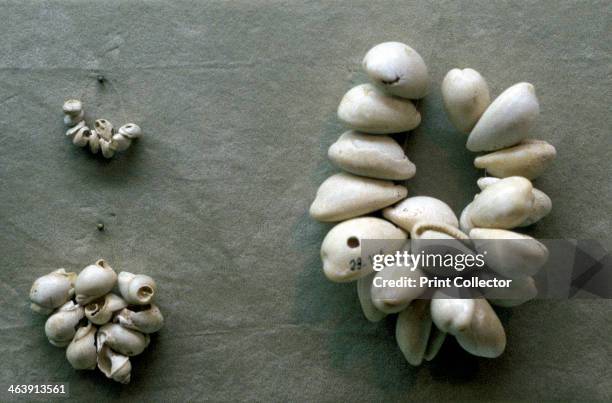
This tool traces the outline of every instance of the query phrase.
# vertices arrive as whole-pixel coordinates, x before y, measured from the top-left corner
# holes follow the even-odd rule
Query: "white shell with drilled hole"
[[[471,151],[491,151],[513,146],[529,136],[532,126],[539,114],[539,105],[533,84],[522,82],[509,87],[492,102],[482,115],[469,135],[467,142],[467,148]]]
[[[361,84],[348,91],[341,100],[337,112],[339,120],[352,129],[370,134],[384,134],[406,132],[415,128],[421,123],[421,116],[411,101],[387,95],[371,84]]]
[[[444,78],[442,84],[441,89],[444,106],[450,120],[455,128],[464,133],[469,133],[473,128],[490,103],[489,89],[485,80],[478,72],[469,68],[463,70],[456,68],[449,71]]]
[[[331,229],[323,240],[321,248],[321,255],[324,273],[329,280],[336,282],[347,282],[356,280],[373,272],[372,267],[367,265],[360,266],[351,263],[361,259],[362,240],[366,239],[387,240],[383,253],[392,253],[402,248],[406,242],[407,234],[392,224],[382,219],[371,217],[361,217],[342,222]]]
[[[319,221],[328,222],[339,221],[373,212],[396,202],[406,197],[407,193],[406,187],[387,181],[362,177],[346,173],[338,173],[328,178],[322,183],[317,191],[315,199],[310,207],[310,216]]]
[[[388,93],[400,97],[412,99],[418,99],[423,97],[427,94],[429,82],[428,71],[425,63],[421,56],[412,48],[404,43],[396,42],[385,42],[377,45],[370,49],[366,54],[362,62],[362,66],[372,82]]]
[[[393,180],[405,180],[414,176],[416,172],[416,167],[408,158],[399,144],[389,136],[381,135],[370,135],[352,131],[347,131],[341,135],[337,141],[328,149],[328,156],[334,165],[353,174],[373,178]]]

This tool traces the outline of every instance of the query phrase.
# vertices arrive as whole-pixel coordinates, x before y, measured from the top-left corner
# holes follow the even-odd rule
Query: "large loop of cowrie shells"
[[[466,146],[469,150],[490,152],[475,159],[474,165],[492,175],[477,181],[481,191],[463,210],[459,220],[451,207],[442,201],[428,196],[401,197],[395,201],[389,190],[396,184],[379,180],[409,180],[416,172],[416,168],[397,148],[396,140],[384,135],[412,130],[421,123],[421,115],[410,100],[423,97],[428,91],[427,67],[418,53],[407,45],[396,42],[386,42],[370,48],[363,60],[362,66],[372,83],[355,85],[342,97],[337,111],[338,119],[349,128],[328,150],[328,158],[342,171],[323,182],[310,209],[311,216],[317,220],[338,222],[327,234],[321,245],[323,271],[329,280],[337,282],[356,280],[357,293],[364,316],[371,322],[377,322],[397,312],[396,340],[407,361],[414,366],[434,358],[448,334],[452,335],[465,350],[477,356],[493,358],[503,353],[506,343],[505,331],[490,303],[484,298],[454,299],[434,289],[432,301],[418,300],[419,293],[398,291],[374,286],[383,280],[390,282],[400,277],[419,278],[427,269],[406,270],[402,267],[388,266],[379,271],[355,270],[348,263],[364,259],[361,247],[363,239],[388,238],[392,233],[389,221],[396,225],[398,241],[410,233],[412,255],[430,244],[449,252],[476,254],[491,246],[487,241],[507,238],[518,241],[516,245],[493,249],[487,261],[494,274],[517,281],[512,290],[484,295],[496,306],[515,306],[534,298],[537,292],[532,274],[547,260],[547,248],[534,239],[508,230],[533,224],[546,216],[552,209],[551,199],[543,192],[533,187],[530,180],[540,176],[557,154],[554,147],[546,142],[529,138],[531,128],[539,113],[539,104],[533,84],[523,82],[513,85],[492,101],[488,84],[480,73],[473,69],[450,69],[442,84],[442,97],[450,122],[460,132],[468,134]],[[399,243],[389,250],[401,250]],[[383,219],[378,218],[381,208]]]

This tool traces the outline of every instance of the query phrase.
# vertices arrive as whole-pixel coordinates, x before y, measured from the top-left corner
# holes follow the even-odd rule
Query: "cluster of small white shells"
[[[458,130],[470,134],[467,147],[473,151],[496,151],[476,158],[475,165],[496,176],[482,178],[477,182],[482,191],[464,211],[460,221],[447,203],[429,196],[407,197],[407,187],[391,182],[410,179],[417,172],[399,144],[386,134],[410,131],[420,125],[421,117],[411,100],[427,95],[429,80],[425,63],[415,50],[400,42],[387,42],[375,46],[367,52],[362,64],[372,83],[355,86],[344,95],[338,108],[338,118],[352,130],[346,132],[329,148],[328,155],[333,164],[345,171],[331,176],[321,184],[310,208],[310,216],[322,222],[339,222],[327,234],[320,248],[324,274],[330,280],[336,282],[356,281],[358,295],[365,317],[372,322],[380,321],[389,314],[397,313],[396,340],[407,361],[414,366],[433,359],[441,348],[447,334],[453,335],[465,350],[477,356],[493,358],[503,353],[506,345],[505,330],[491,305],[515,306],[534,298],[537,293],[532,276],[548,259],[548,249],[535,239],[509,230],[515,227],[531,225],[551,211],[551,200],[541,191],[533,188],[530,179],[537,177],[555,156],[555,148],[544,141],[527,139],[532,124],[540,111],[532,84],[521,83],[511,87],[491,103],[487,84],[479,73],[471,69],[449,71],[442,85],[444,104],[451,121]],[[424,274],[421,268],[388,267],[376,273],[371,266],[354,264],[361,261],[361,242],[366,239],[387,240],[381,252],[392,253],[403,248],[408,235],[412,240],[412,253],[417,253],[420,240],[451,240],[470,253],[487,249],[486,265],[497,274],[514,280],[511,289],[489,298],[455,299],[438,289],[431,300],[420,300],[425,288],[389,288],[372,286],[375,278],[391,279],[403,277],[419,278]],[[491,248],[491,239],[518,239],[526,242]],[[383,218],[364,216],[382,209]]]
[[[129,383],[131,375],[131,365],[129,357],[142,353],[149,343],[151,334],[161,329],[164,319],[159,309],[153,302],[157,289],[155,281],[149,276],[121,271],[118,276],[107,262],[101,259],[94,264],[86,267],[78,274],[59,269],[41,277],[34,281],[30,291],[31,309],[42,314],[50,315],[45,324],[45,333],[50,343],[58,347],[66,347],[66,358],[75,369],[87,369],[92,370],[97,367],[109,378],[121,383]],[[111,293],[116,285],[120,294]]]
[[[86,125],[83,105],[80,100],[70,99],[64,103],[63,107],[64,117],[64,123],[69,127],[65,134],[72,139],[73,144],[79,147],[84,147],[88,146],[91,152],[96,154],[100,151],[105,158],[112,158],[116,152],[128,150],[133,140],[142,136],[142,131],[140,127],[133,123],[129,123],[120,127],[116,132],[111,123],[105,119],[99,119],[95,120],[93,129]]]

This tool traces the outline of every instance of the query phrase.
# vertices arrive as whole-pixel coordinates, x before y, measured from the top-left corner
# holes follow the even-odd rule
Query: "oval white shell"
[[[94,301],[85,306],[85,315],[89,321],[95,324],[100,325],[104,324],[110,321],[114,312],[119,311],[126,307],[127,303],[120,297],[111,293],[109,293],[99,299]]]
[[[371,289],[372,281],[376,274],[376,271],[366,276],[362,277],[357,280],[357,290],[358,296],[363,313],[367,320],[371,322],[378,322],[388,315],[380,311],[373,305],[371,297]]]
[[[415,300],[403,311],[398,315],[395,334],[397,343],[407,361],[412,365],[416,366],[421,364],[425,356],[432,328],[432,324],[429,300]]]
[[[479,194],[475,196],[474,200],[468,207],[466,213],[466,222],[470,222],[472,227],[509,229],[513,228],[524,222],[530,214],[532,210],[534,201],[533,188],[530,181],[521,177],[509,177],[501,180],[487,187]]]
[[[474,162],[475,168],[485,169],[492,175],[502,178],[512,176],[521,176],[532,180],[540,176],[556,156],[556,151],[555,147],[545,141],[528,139],[523,141],[518,145],[481,156],[475,158]]]
[[[90,265],[83,269],[76,279],[75,287],[76,299],[80,305],[85,305],[94,300],[110,292],[117,282],[117,275],[104,259],[99,259],[94,265]]]
[[[38,312],[56,308],[66,303],[74,293],[74,284],[77,274],[72,272],[68,273],[62,268],[52,272],[35,280],[30,290],[29,296],[32,303],[32,309]]]
[[[469,135],[467,142],[467,148],[471,151],[489,151],[496,150],[514,145],[527,137],[531,128],[539,113],[539,106],[533,84],[523,82],[511,86],[498,96],[484,112]]]
[[[143,333],[155,333],[163,327],[164,319],[162,313],[156,305],[151,304],[147,309],[139,311],[134,311],[128,308],[122,309],[115,317],[115,321],[119,323],[122,326],[129,329],[136,330]]]
[[[66,349],[66,357],[72,367],[78,370],[89,369],[95,369],[97,362],[97,352],[95,342],[96,327],[90,323],[86,326],[81,327],[77,330],[73,339]]]
[[[407,45],[399,42],[384,42],[373,47],[366,54],[362,62],[362,66],[372,82],[384,89],[385,92],[396,96],[413,99],[418,99],[424,97],[428,91],[429,80],[427,68],[423,59],[416,51]]]
[[[373,271],[371,266],[351,264],[361,260],[361,242],[365,239],[388,240],[382,253],[392,253],[403,247],[408,234],[386,221],[378,218],[368,217],[362,217],[349,220],[336,225],[329,232],[324,239],[321,248],[321,255],[324,273],[329,280],[336,282],[349,282],[368,275]]]
[[[63,305],[54,313],[48,318],[45,324],[45,333],[50,343],[58,347],[65,347],[70,343],[76,332],[76,327],[84,316],[83,308],[72,301],[68,301]]]
[[[505,349],[506,343],[506,337],[504,329],[498,317],[488,302],[484,299],[474,299],[475,304],[474,311],[469,326],[465,329],[454,334],[458,342],[465,350],[474,355],[482,357],[495,358],[501,355]]]
[[[511,231],[497,229],[475,228],[470,231],[469,235],[472,240],[476,250],[484,256],[485,262],[490,269],[508,278],[514,279],[534,275],[546,262],[549,255],[548,249],[539,241],[529,236]]]
[[[469,133],[473,128],[490,103],[489,89],[485,80],[478,72],[472,69],[468,68],[462,70],[456,68],[449,71],[446,75],[442,83],[441,91],[445,109],[453,126],[460,131],[464,133]]]
[[[416,196],[407,198],[394,206],[383,209],[383,216],[408,232],[412,231],[413,226],[419,221],[436,222],[445,223],[458,228],[458,221],[456,216],[452,210],[447,204],[440,200],[432,197],[424,196]]]
[[[111,143],[111,147],[115,149],[117,151],[124,151],[129,148],[130,145],[132,140],[119,133],[113,135]]]
[[[123,355],[130,356],[134,356],[143,352],[148,345],[150,340],[148,335],[129,329],[115,323],[108,323],[99,328],[97,338],[98,345],[107,345],[115,351]]]
[[[149,276],[141,274],[134,274],[127,272],[120,272],[118,279],[118,284],[121,295],[129,304],[140,305],[145,305],[150,304],[153,300],[157,290],[156,282]]]
[[[431,302],[431,313],[432,319],[438,329],[446,333],[456,334],[469,328],[473,316],[475,311],[475,299],[454,299],[450,298],[443,292],[438,289],[433,296]]]
[[[63,112],[67,115],[72,116],[76,116],[80,115],[83,111],[83,106],[81,101],[76,99],[70,99],[66,101],[65,101],[63,105]]]
[[[142,136],[142,129],[137,125],[133,123],[129,123],[127,124],[122,126],[118,129],[118,133],[124,136],[129,139],[133,139],[138,138]]]
[[[403,186],[394,184],[393,182],[361,177],[346,173],[338,173],[325,180],[318,189],[315,199],[310,207],[310,214],[315,220],[326,222],[343,220],[372,212],[392,204],[406,197],[407,189]]]
[[[371,84],[361,84],[348,91],[341,100],[337,112],[339,120],[352,129],[373,134],[385,134],[409,131],[417,127],[421,121],[420,114],[409,100],[393,97],[385,94]]]
[[[98,368],[109,378],[121,383],[125,384],[129,383],[131,375],[131,365],[129,357],[116,353],[106,345],[98,343]]]
[[[394,266],[387,266],[376,274],[375,278],[380,278],[376,283],[372,282],[371,289],[371,299],[373,304],[379,311],[387,313],[396,313],[403,310],[414,300],[426,291],[427,287],[391,287],[383,285],[382,280],[400,280],[403,278],[413,278],[418,283],[421,276],[425,276],[421,269],[411,266]]]
[[[396,180],[404,180],[413,177],[416,172],[416,167],[406,156],[401,146],[393,138],[382,135],[370,135],[348,130],[328,149],[328,158],[338,167],[353,174],[381,179]]]

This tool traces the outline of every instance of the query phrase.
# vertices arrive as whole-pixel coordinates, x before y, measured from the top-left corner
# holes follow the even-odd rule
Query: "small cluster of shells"
[[[154,280],[146,275],[121,272],[117,275],[107,262],[101,259],[94,264],[86,267],[78,274],[59,269],[37,279],[33,284],[30,291],[31,309],[38,313],[50,315],[45,324],[45,332],[50,344],[59,347],[66,347],[66,358],[73,367],[78,370],[99,368],[107,377],[122,383],[129,383],[131,374],[131,365],[129,357],[142,353],[149,343],[151,334],[161,329],[164,319],[159,309],[153,302],[157,287]],[[119,295],[111,292],[118,285]]]
[[[322,242],[321,253],[324,273],[329,280],[336,282],[356,281],[358,295],[365,317],[372,322],[380,321],[389,314],[397,313],[396,340],[407,361],[414,366],[434,358],[448,334],[452,335],[465,350],[474,355],[493,358],[503,353],[506,343],[505,331],[490,303],[500,306],[515,306],[534,298],[537,293],[532,276],[548,259],[548,249],[534,238],[508,230],[516,227],[531,225],[549,213],[552,206],[549,197],[533,187],[530,180],[538,176],[555,156],[555,148],[544,141],[526,139],[540,108],[532,84],[520,83],[509,88],[491,103],[487,84],[479,73],[471,69],[449,71],[442,85],[444,104],[453,125],[462,132],[470,133],[467,144],[469,151],[495,151],[475,159],[476,167],[486,169],[491,176],[479,179],[478,186],[483,190],[464,211],[460,221],[447,203],[429,196],[407,197],[407,187],[391,182],[410,179],[417,172],[414,164],[406,157],[402,148],[389,134],[409,131],[420,125],[421,117],[411,100],[422,98],[427,94],[429,82],[427,68],[421,56],[411,47],[399,42],[386,42],[375,46],[366,53],[362,66],[373,83],[357,85],[344,95],[338,108],[338,117],[349,129],[329,148],[328,156],[333,164],[345,171],[331,176],[320,185],[309,212],[312,218],[324,222],[340,222],[331,229]],[[511,298],[505,299],[503,293],[495,298],[455,299],[436,289],[431,300],[419,299],[425,288],[389,288],[373,286],[374,277],[381,277],[385,280],[425,275],[420,268],[393,267],[378,272],[353,264],[361,259],[361,244],[364,239],[390,240],[381,252],[392,253],[402,248],[409,235],[411,239],[460,240],[472,250],[482,251],[495,239],[521,239],[529,242],[488,250],[487,266],[500,275],[512,279]],[[382,217],[365,216],[382,209]]]
[[[107,119],[99,119],[95,120],[93,129],[87,126],[85,120],[85,114],[81,100],[71,99],[64,103],[63,108],[65,125],[69,127],[65,134],[72,139],[73,144],[79,147],[84,147],[88,146],[91,152],[96,154],[100,151],[105,158],[111,158],[119,151],[124,151],[128,149],[134,139],[141,137],[142,133],[141,128],[132,122],[122,126],[115,132],[112,124]]]

